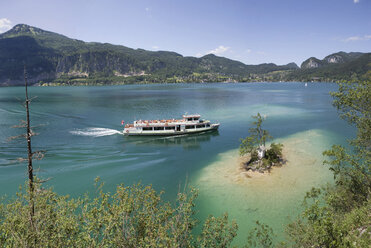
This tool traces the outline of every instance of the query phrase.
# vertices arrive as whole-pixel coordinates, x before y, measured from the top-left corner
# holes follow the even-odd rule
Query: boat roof
[[[185,114],[181,116],[184,118],[199,118],[202,116],[198,114]]]

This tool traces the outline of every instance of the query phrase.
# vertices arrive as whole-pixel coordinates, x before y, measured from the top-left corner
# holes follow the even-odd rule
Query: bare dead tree
[[[30,216],[30,220],[31,226],[33,226],[34,208],[34,178],[33,169],[32,158],[33,156],[31,144],[31,138],[32,134],[30,125],[29,106],[30,100],[28,97],[28,88],[27,75],[26,68],[24,65],[24,69],[25,91],[25,96],[26,118],[26,137],[27,141],[28,157],[28,168],[29,190],[29,194]]]
[[[14,125],[13,128],[25,128],[27,132],[20,135],[9,137],[7,141],[15,140],[21,138],[27,140],[27,158],[18,158],[17,161],[19,162],[23,162],[27,161],[28,187],[28,192],[29,200],[28,198],[29,210],[29,219],[30,227],[36,232],[35,217],[35,198],[37,193],[36,190],[37,189],[36,184],[40,184],[46,182],[51,178],[44,180],[40,180],[34,176],[33,159],[41,160],[44,156],[47,151],[43,150],[32,151],[31,141],[31,137],[38,134],[32,131],[36,126],[31,126],[30,115],[30,103],[35,98],[29,98],[28,93],[28,81],[26,67],[25,65],[24,69],[25,91],[25,99],[24,106],[26,110],[26,120],[20,120],[20,125]],[[37,247],[37,240],[36,235],[33,240],[33,245],[30,247]],[[43,126],[42,124],[37,126]]]

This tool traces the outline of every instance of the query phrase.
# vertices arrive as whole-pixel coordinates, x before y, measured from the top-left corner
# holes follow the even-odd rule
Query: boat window
[[[154,129],[151,127],[143,127],[143,129],[141,130],[146,131],[151,131]]]
[[[205,124],[199,124],[195,127],[200,128],[205,128]]]
[[[164,130],[164,127],[154,127],[154,130]]]
[[[194,119],[196,122],[199,118],[200,117],[195,117]]]
[[[189,118],[186,120],[191,121],[192,121],[192,118]]]
[[[186,125],[186,127],[184,128],[189,129],[194,129],[195,127],[195,125]]]
[[[164,130],[175,130],[175,126],[168,126],[164,128],[166,129]]]
[[[210,124],[208,123],[207,122],[206,127],[210,127]]]

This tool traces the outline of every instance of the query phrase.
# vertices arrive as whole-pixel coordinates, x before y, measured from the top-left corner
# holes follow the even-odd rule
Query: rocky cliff
[[[348,53],[343,52],[339,52],[327,56],[323,59],[321,60],[314,57],[312,57],[304,61],[301,65],[301,69],[306,69],[317,68],[325,66],[332,64],[341,64],[352,61],[358,59],[361,55],[362,57],[363,53],[358,53],[354,52]]]

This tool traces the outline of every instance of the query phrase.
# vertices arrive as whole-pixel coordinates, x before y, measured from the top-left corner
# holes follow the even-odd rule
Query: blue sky
[[[290,62],[300,63],[312,56],[322,59],[326,55],[340,51],[371,52],[371,0],[203,0],[85,0],[0,0],[0,32],[4,32],[20,22],[82,40],[112,43],[134,48],[175,51],[185,56],[200,56],[210,53],[241,61],[247,64],[255,64],[272,62],[278,64],[286,64]]]

